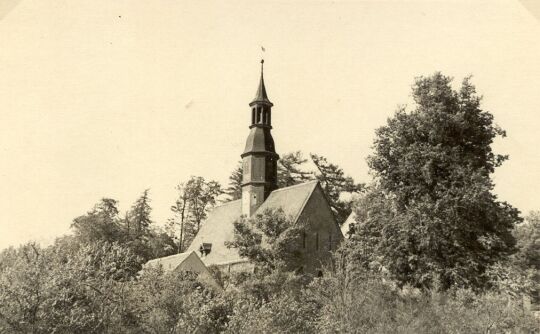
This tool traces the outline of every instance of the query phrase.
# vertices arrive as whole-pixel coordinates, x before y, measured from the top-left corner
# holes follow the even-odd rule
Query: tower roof
[[[272,104],[270,100],[268,98],[264,82],[263,70],[264,63],[264,59],[262,59],[261,62],[261,73],[259,85],[257,90],[256,95],[252,102],[251,101],[250,105],[257,103],[263,103]]]

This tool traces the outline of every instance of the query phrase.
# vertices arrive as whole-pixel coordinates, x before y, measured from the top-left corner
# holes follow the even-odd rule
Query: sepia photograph
[[[208,334],[347,333],[369,334],[540,333],[540,0],[176,0],[0,0],[0,334]]]

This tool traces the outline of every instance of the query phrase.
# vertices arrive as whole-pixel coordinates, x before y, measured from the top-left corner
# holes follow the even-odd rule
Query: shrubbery
[[[424,291],[411,288],[400,288],[381,274],[345,265],[341,256],[335,257],[334,270],[327,269],[322,278],[314,278],[278,269],[257,274],[247,273],[230,276],[222,275],[222,281],[228,286],[226,290],[218,291],[199,282],[193,273],[165,273],[159,268],[149,269],[138,275],[141,260],[128,249],[117,244],[99,243],[76,246],[64,241],[45,249],[33,244],[6,250],[0,254],[0,333],[308,333],[499,333],[514,332],[533,333],[540,328],[540,323],[522,307],[521,296],[494,287],[482,292],[453,288],[443,292],[436,288]]]

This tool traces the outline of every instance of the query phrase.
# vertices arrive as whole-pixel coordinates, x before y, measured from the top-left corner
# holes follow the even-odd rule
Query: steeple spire
[[[264,82],[264,59],[261,59],[261,74],[260,79],[259,86],[257,90],[256,95],[252,102],[250,104],[260,103],[264,103],[272,105],[272,104],[268,98]]]

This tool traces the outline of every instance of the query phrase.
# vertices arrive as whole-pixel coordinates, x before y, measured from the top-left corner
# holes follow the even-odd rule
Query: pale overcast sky
[[[540,23],[519,1],[358,2],[352,1],[217,1],[55,0],[0,0],[0,248],[30,240],[48,241],[68,231],[73,218],[88,211],[101,197],[117,198],[125,211],[146,187],[151,189],[155,221],[164,222],[175,199],[175,185],[195,174],[226,183],[247,138],[250,114],[248,105],[257,89],[262,44],[265,48],[265,78],[269,96],[273,104],[273,132],[279,154],[297,150],[325,155],[361,183],[370,181],[365,160],[370,151],[375,129],[384,124],[399,104],[410,103],[410,87],[415,77],[440,71],[455,78],[457,85],[467,74],[474,74],[473,82],[484,96],[483,107],[494,114],[496,122],[508,132],[508,138],[496,142],[496,152],[510,155],[510,160],[495,173],[496,193],[524,212],[540,208],[539,197]]]

